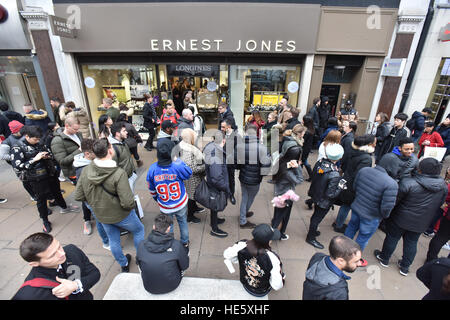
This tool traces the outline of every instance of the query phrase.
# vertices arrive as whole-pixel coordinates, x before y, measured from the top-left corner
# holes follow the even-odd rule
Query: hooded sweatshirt
[[[383,156],[379,162],[379,165],[386,169],[387,173],[397,182],[406,177],[411,177],[416,170],[418,166],[419,162],[416,155],[414,153],[409,157],[403,156],[400,151],[398,146],[393,149],[393,151]]]
[[[316,253],[311,259],[306,272],[306,278],[303,284],[303,300],[348,300],[348,286],[345,276],[340,276],[330,269],[326,262],[327,256],[322,253]]]
[[[102,223],[109,224],[114,224],[120,222],[128,216],[135,205],[134,201],[134,197],[129,184],[127,175],[125,171],[117,166],[115,161],[111,160],[104,160],[94,159],[88,166],[84,168],[76,185],[75,196],[75,201],[86,201],[92,207],[97,219]]]
[[[144,287],[147,291],[153,294],[161,294],[170,292],[177,288],[182,279],[182,272],[189,267],[189,258],[186,250],[183,246],[180,241],[174,239],[172,234],[163,234],[153,229],[147,239],[141,242],[138,247],[136,259],[140,269]]]
[[[434,216],[438,209],[444,202],[448,193],[448,189],[444,179],[439,176],[435,176],[422,174],[417,174],[410,178],[402,179],[399,184],[397,203],[392,213],[392,219],[400,228],[410,231],[420,233],[424,232],[432,222]]]

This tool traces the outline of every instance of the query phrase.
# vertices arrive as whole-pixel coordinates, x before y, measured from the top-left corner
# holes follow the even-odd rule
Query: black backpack
[[[406,122],[406,127],[412,132],[415,128],[416,120],[415,118],[412,118]]]

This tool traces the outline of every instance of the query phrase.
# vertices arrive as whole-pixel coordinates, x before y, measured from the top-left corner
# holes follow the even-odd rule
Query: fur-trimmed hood
[[[45,119],[48,115],[47,111],[41,110],[33,110],[29,113],[24,115],[26,116],[25,117],[31,120],[41,120]]]
[[[357,150],[371,154],[374,153],[375,149],[374,147],[367,145],[366,145],[359,147],[354,144],[354,142],[353,141],[351,145],[353,149]]]

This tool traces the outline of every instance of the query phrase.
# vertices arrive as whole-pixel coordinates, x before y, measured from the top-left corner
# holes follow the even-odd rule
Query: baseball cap
[[[272,228],[270,225],[266,224],[259,224],[253,229],[252,234],[255,240],[260,243],[267,243],[271,240],[280,240],[281,236],[280,230]]]
[[[161,127],[163,130],[169,128],[175,128],[179,125],[176,123],[174,123],[170,120],[166,120],[162,122]]]

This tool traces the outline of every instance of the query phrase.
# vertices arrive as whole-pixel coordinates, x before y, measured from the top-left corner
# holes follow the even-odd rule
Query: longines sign
[[[206,52],[210,51],[219,52],[223,51],[223,48],[228,46],[224,45],[224,40],[218,39],[191,39],[187,40],[151,39],[150,44],[151,51],[165,51],[174,52],[197,51],[202,51]],[[283,52],[295,52],[296,48],[296,40],[291,40],[287,41],[281,40],[236,40],[233,47],[236,52]]]

